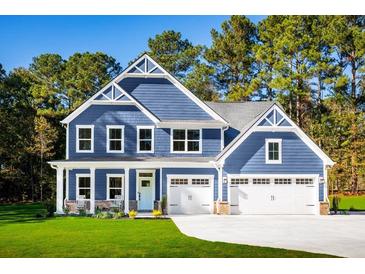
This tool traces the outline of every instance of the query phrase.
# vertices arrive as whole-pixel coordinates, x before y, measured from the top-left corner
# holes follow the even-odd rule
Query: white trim
[[[136,193],[137,209],[139,209],[139,194],[138,196],[140,186],[139,183],[140,185],[139,179],[142,178],[146,178],[151,179],[152,183],[152,189],[153,193],[152,196],[152,211],[154,207],[154,202],[156,198],[155,187],[156,182],[155,181],[155,174],[156,170],[154,169],[146,169],[144,170],[136,170]],[[141,178],[140,173],[152,173],[152,177],[142,177]]]
[[[53,167],[66,167],[76,169],[87,169],[93,167],[100,169],[117,169],[122,167],[135,169],[142,168],[149,168],[153,169],[158,168],[167,168],[171,167],[178,168],[214,168],[214,162],[211,161],[207,162],[179,161],[171,161],[165,160],[167,161],[97,161],[53,161],[47,162]]]
[[[265,163],[268,164],[282,164],[282,139],[272,138],[268,138],[266,139],[265,140]],[[278,143],[278,160],[270,160],[269,157],[269,143]]]
[[[76,152],[79,153],[93,153],[94,151],[94,125],[76,125]],[[79,147],[79,129],[91,129],[91,149],[89,150],[80,150]]]
[[[202,128],[206,129],[209,128],[216,129],[223,128],[221,127],[225,125],[221,122],[217,121],[210,122],[206,121],[196,121],[180,120],[176,120],[174,121],[163,121],[156,124],[157,129],[158,128],[173,128],[180,129],[178,128],[185,129],[193,129]]]
[[[160,191],[159,196],[159,200],[162,201],[162,183],[163,179],[162,181],[163,177],[162,179],[163,170],[164,169],[160,168],[160,182],[159,182],[160,184],[159,193]]]
[[[96,189],[95,172],[95,168],[90,168],[90,213],[93,214],[95,213],[95,203]]]
[[[66,160],[70,159],[69,158],[69,126],[70,125],[66,124]]]
[[[216,158],[217,162],[222,162],[234,152],[243,142],[245,140],[255,131],[261,131],[257,125],[265,118],[267,114],[275,108],[283,117],[285,117],[292,127],[290,131],[295,132],[302,140],[317,156],[323,160],[324,165],[329,165],[331,166],[335,164],[307,135],[289,118],[285,112],[281,110],[282,109],[275,104],[267,110],[261,114],[260,118],[249,128],[245,131],[241,132],[231,143],[231,145],[228,145]],[[269,127],[268,131],[275,131],[276,127]],[[288,131],[288,127],[283,127],[286,129],[282,131]]]
[[[137,131],[137,153],[154,153],[154,126],[138,126],[136,127]],[[139,135],[140,137],[139,130],[142,129],[151,129],[151,150],[149,151],[141,151],[140,148],[140,140],[141,142]],[[146,141],[149,139],[145,139]]]
[[[110,173],[106,174],[106,178],[107,192],[107,200],[112,201],[118,201],[118,199],[110,199],[110,178],[116,178],[114,177],[120,178],[122,179],[121,192],[122,197],[121,200],[124,200],[124,190],[125,186],[124,179],[124,174],[108,174]],[[114,188],[112,189],[116,189],[118,188]]]
[[[188,179],[188,185],[180,185],[183,186],[192,186],[191,181],[193,178],[196,179],[204,179],[208,178],[210,182],[209,186],[205,185],[198,185],[195,187],[210,187],[211,189],[211,200],[210,213],[213,213],[214,209],[214,175],[212,175],[206,174],[208,175],[200,174],[195,175],[191,174],[168,174],[166,175],[167,181],[167,209],[169,212],[170,202],[170,191],[171,179],[175,178],[178,179]]]
[[[64,203],[63,192],[63,182],[64,184],[63,177],[63,172],[64,168],[62,167],[57,167],[56,184],[56,190],[57,188],[56,196],[56,212],[59,214],[63,214],[63,207]]]
[[[69,200],[69,169],[65,169],[66,173],[66,190],[65,197],[66,195],[65,199],[68,200]]]
[[[130,185],[129,178],[129,168],[125,168],[124,171],[125,175],[124,186],[125,186],[124,193],[124,205],[125,213],[128,214],[129,212],[129,183]]]
[[[133,102],[129,101],[111,101],[107,102],[103,101],[93,101],[89,103],[91,104],[89,105],[137,105]]]
[[[124,131],[125,133],[125,126],[123,125],[106,125],[106,152],[109,153],[124,153],[125,136]],[[110,142],[109,129],[121,129],[121,150],[110,150]],[[112,139],[115,141],[118,139]]]
[[[89,173],[77,173],[76,175],[75,173],[76,179],[76,200],[88,201],[91,200],[91,174]],[[90,178],[90,188],[89,186],[90,192],[90,199],[80,199],[79,196],[79,178],[81,177],[86,177]],[[81,188],[84,189],[88,189],[86,188]]]
[[[181,128],[171,128],[170,131],[170,153],[175,154],[201,154],[202,152],[203,141],[202,140],[202,129],[197,128],[193,129]],[[185,130],[185,140],[175,140],[178,141],[184,141],[185,150],[183,151],[174,151],[173,148],[173,140],[174,142],[173,135],[173,131],[175,130]],[[197,151],[188,151],[188,141],[189,143],[188,136],[188,130],[199,130],[199,140],[189,140],[192,141],[198,141],[199,143],[199,150]]]

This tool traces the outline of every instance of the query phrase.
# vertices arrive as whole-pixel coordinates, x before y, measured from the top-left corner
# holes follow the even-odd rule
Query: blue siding
[[[127,78],[118,83],[123,89],[130,93],[148,109],[159,118],[162,120],[213,120],[213,118],[188,97],[180,90],[172,84],[169,80],[161,78]]]
[[[129,172],[129,200],[136,200],[136,170],[134,169],[130,169]]]
[[[234,174],[244,173],[260,174],[267,173],[276,174],[280,173],[293,174],[318,174],[323,177],[323,162],[295,133],[287,132],[254,132],[226,159],[224,169],[225,173]],[[282,164],[265,164],[265,138],[282,138]]]
[[[235,138],[240,134],[240,131],[234,128],[230,127],[225,131],[224,132],[224,145],[226,146]]]
[[[214,200],[216,200],[218,196],[218,177],[216,169],[212,168],[163,168],[162,171],[162,176],[163,174],[162,181],[162,194],[165,195],[167,194],[167,175],[176,174],[176,175],[180,174],[193,175],[214,175]]]
[[[137,148],[137,132],[136,125],[153,125],[153,122],[146,117],[139,109],[134,106],[98,105],[92,105],[70,123],[69,136],[69,158],[73,159],[89,157],[109,157],[132,156],[158,156],[191,157],[216,156],[220,151],[220,129],[203,129],[202,154],[176,154],[170,153],[170,129],[165,129],[155,128],[155,154],[148,153],[146,154],[136,152]],[[125,149],[125,153],[106,153],[106,125],[125,125],[124,143]],[[76,153],[76,125],[89,125],[94,124],[94,153]]]
[[[76,174],[81,174],[79,173],[86,174],[90,174],[90,170],[88,169],[74,169],[69,171],[69,200],[75,200],[76,198]]]
[[[160,169],[156,169],[155,178],[155,200],[160,200]]]

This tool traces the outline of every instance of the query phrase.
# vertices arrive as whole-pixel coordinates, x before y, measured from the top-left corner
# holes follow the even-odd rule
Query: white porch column
[[[224,168],[220,167],[218,169],[218,201],[222,201],[223,193],[223,169]]]
[[[95,168],[90,168],[90,213],[93,214],[95,213]]]
[[[57,198],[56,205],[56,213],[61,214],[63,214],[63,201],[64,203],[63,196],[63,174],[64,168],[62,167],[57,167],[57,178],[56,183],[57,181],[57,185],[56,190],[57,188],[56,197]]]
[[[129,168],[125,168],[125,174],[124,191],[124,209],[126,214],[130,213],[129,212]]]
[[[66,173],[65,171],[66,175],[66,187],[65,200],[69,200],[69,170],[70,169],[66,168]]]
[[[160,180],[159,185],[160,183],[160,190],[159,188],[160,192],[159,194],[160,198],[159,196],[160,199],[158,200],[162,201],[162,183],[163,179],[162,175],[163,177],[162,172],[162,168],[160,168]]]

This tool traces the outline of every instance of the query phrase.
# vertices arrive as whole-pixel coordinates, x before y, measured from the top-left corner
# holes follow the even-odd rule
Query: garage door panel
[[[230,188],[230,203],[233,205],[231,209],[231,214],[316,214],[317,192],[317,188],[314,183],[316,179],[312,178],[306,178],[298,180],[294,177],[290,178],[284,175],[281,179],[280,176],[269,178],[269,183],[259,176],[256,178],[250,178],[248,183],[239,183],[238,180],[231,180]]]
[[[207,177],[199,177],[194,180],[194,177],[187,179],[188,183],[179,185],[172,185],[170,180],[173,180],[173,176],[169,181],[170,186],[168,195],[169,203],[169,214],[206,214],[211,213],[213,204],[213,178]],[[208,178],[208,181],[204,180]]]

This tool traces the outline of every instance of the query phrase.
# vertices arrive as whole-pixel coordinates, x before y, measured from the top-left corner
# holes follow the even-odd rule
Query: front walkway
[[[211,215],[200,215],[186,216],[173,216],[172,219],[178,227],[184,234],[206,240],[245,244],[251,245],[281,248],[328,254],[344,257],[365,257],[365,216],[283,216],[277,215],[255,216],[229,215],[225,216]]]

